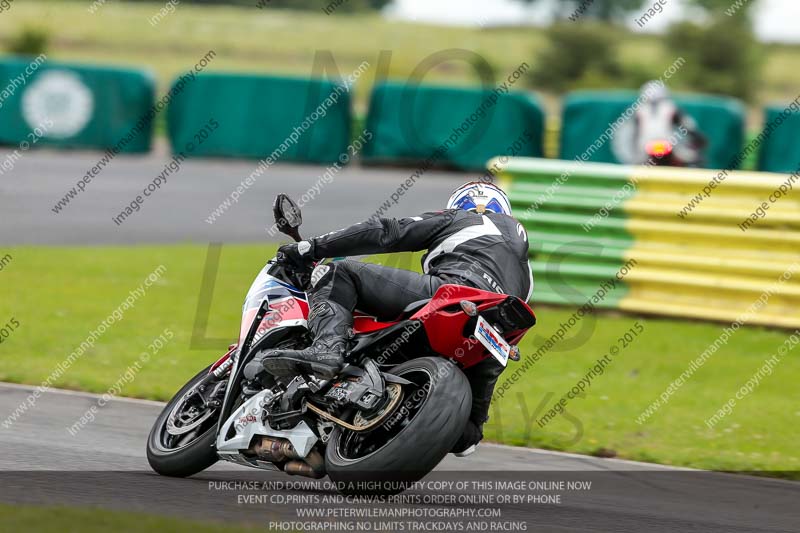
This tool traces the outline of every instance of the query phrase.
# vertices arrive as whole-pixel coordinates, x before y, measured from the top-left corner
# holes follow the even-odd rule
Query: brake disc
[[[185,434],[196,428],[204,422],[214,414],[215,409],[208,407],[203,400],[203,404],[206,408],[203,414],[193,406],[189,406],[189,412],[185,414],[179,411],[184,410],[189,399],[196,394],[201,395],[194,388],[185,394],[181,400],[173,409],[168,417],[165,429],[170,435],[177,436]],[[180,422],[186,422],[186,424],[177,425],[176,420]]]
[[[353,424],[363,430],[372,427],[374,421],[377,420],[379,422],[383,420],[393,409],[401,397],[402,387],[398,384],[389,383],[387,387],[387,400],[385,406],[374,413],[370,417],[366,417],[360,410],[354,417]]]

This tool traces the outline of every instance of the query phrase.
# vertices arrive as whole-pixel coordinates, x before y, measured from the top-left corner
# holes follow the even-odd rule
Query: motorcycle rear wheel
[[[352,494],[374,493],[389,494],[402,492],[405,484],[417,481],[430,472],[447,455],[461,435],[468,419],[471,407],[471,389],[463,372],[445,358],[425,357],[405,362],[392,369],[391,373],[412,382],[403,386],[403,397],[394,412],[383,424],[367,432],[354,432],[338,426],[332,433],[326,448],[326,468],[330,478],[341,492]]]

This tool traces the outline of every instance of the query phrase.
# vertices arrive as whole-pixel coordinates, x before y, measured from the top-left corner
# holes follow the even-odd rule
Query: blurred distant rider
[[[632,153],[633,160],[624,162],[631,164],[646,164],[650,158],[648,147],[651,143],[671,142],[673,151],[672,158],[677,166],[701,166],[703,158],[703,149],[706,144],[706,138],[699,132],[696,122],[675,104],[668,88],[660,81],[650,81],[642,87],[640,100],[643,102],[634,116],[634,137],[635,149]]]

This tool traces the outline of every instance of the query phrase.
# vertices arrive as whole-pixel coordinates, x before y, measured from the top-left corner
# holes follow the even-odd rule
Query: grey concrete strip
[[[800,518],[797,506],[800,484],[781,480],[694,471],[682,471],[655,465],[485,444],[475,455],[464,459],[448,458],[422,485],[404,494],[421,502],[404,506],[437,516],[480,508],[494,510],[501,516],[449,521],[450,532],[471,523],[482,532],[514,527],[527,531],[702,531],[706,532],[795,531]],[[218,521],[270,525],[275,522],[291,529],[323,520],[300,517],[303,509],[316,508],[345,513],[355,510],[397,508],[398,504],[363,502],[324,503],[337,497],[331,489],[308,489],[303,478],[291,478],[279,473],[218,466],[188,479],[163,478],[149,471],[144,454],[145,440],[150,427],[161,407],[157,402],[123,399],[112,400],[100,411],[98,418],[73,437],[66,429],[98,399],[94,394],[55,390],[44,393],[36,405],[8,428],[0,428],[0,502],[89,506]],[[559,491],[558,502],[534,500],[474,505],[447,500],[452,494],[436,485],[468,479],[477,484],[462,493],[477,499],[493,491],[478,484],[504,481],[549,482],[558,483],[575,479],[592,485],[585,490]],[[0,420],[4,420],[28,395],[32,387],[0,384]],[[520,489],[495,491],[498,496],[556,497],[554,492],[534,493]],[[244,489],[231,482],[273,483],[270,488]],[[340,515],[331,524],[363,522],[364,518]],[[440,523],[444,518],[413,518],[416,524]],[[373,525],[386,519],[369,518]]]
[[[57,446],[52,452],[33,462],[24,458],[30,454],[30,450],[21,451],[23,455],[17,458],[13,452],[5,456],[0,455],[0,470],[20,469],[71,470],[68,465],[74,466],[79,470],[121,470],[149,468],[143,454],[144,443],[151,426],[164,403],[132,398],[114,398],[101,409],[95,420],[73,436],[67,431],[102,395],[78,391],[50,389],[38,401],[35,407],[29,410],[14,423],[15,431],[1,431],[2,439],[46,443],[47,447]],[[443,470],[461,471],[465,470],[488,471],[507,466],[509,470],[574,471],[679,470],[674,467],[614,459],[605,459],[553,451],[532,449],[486,443],[480,445],[476,453],[465,458],[448,457],[439,467]],[[4,420],[36,388],[28,385],[0,383],[0,421]],[[91,457],[79,458],[69,455],[74,451],[90,452],[92,450],[104,450],[122,454],[118,462],[106,463],[104,458]],[[65,455],[59,455],[62,445]]]
[[[185,161],[178,172],[166,177],[167,182],[147,199],[139,210],[119,225],[112,221],[172,160],[167,154],[158,152],[142,156],[118,156],[57,214],[51,209],[94,166],[101,155],[95,152],[36,151],[25,153],[0,180],[0,210],[3,222],[0,226],[0,245],[29,244],[54,244],[58,245],[199,242],[257,242],[281,240],[284,236],[268,237],[266,229],[273,224],[271,206],[276,193],[284,192],[298,199],[320,183],[304,209],[304,233],[310,235],[323,233],[369,218],[416,169],[362,167],[357,164],[346,166],[332,177],[331,183],[319,182],[327,168],[323,166],[278,164],[266,170],[216,222],[210,224],[205,220],[257,166],[257,160],[191,159]],[[394,216],[413,216],[425,211],[442,209],[452,190],[465,181],[478,178],[480,173],[429,171],[385,213]],[[0,161],[6,158],[9,150],[0,150]]]

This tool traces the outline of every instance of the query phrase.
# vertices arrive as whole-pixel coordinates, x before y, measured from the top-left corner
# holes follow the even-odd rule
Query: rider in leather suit
[[[332,377],[341,369],[346,342],[353,322],[352,313],[355,308],[383,319],[395,319],[409,303],[431,298],[442,284],[459,284],[530,299],[533,281],[529,263],[527,233],[521,224],[512,218],[509,200],[500,188],[490,183],[470,182],[455,190],[444,210],[401,219],[385,218],[372,219],[309,240],[281,246],[283,260],[298,263],[334,257],[427,250],[422,260],[423,274],[385,266],[350,260],[343,260],[317,266],[311,275],[309,327],[314,337],[313,345],[303,350],[271,350],[264,353],[258,364],[274,375],[295,375],[300,368],[322,377]],[[454,454],[468,451],[482,439],[482,427],[488,419],[489,405],[494,386],[503,368],[490,358],[464,371],[472,389],[473,403],[469,422],[463,436],[453,449]]]

